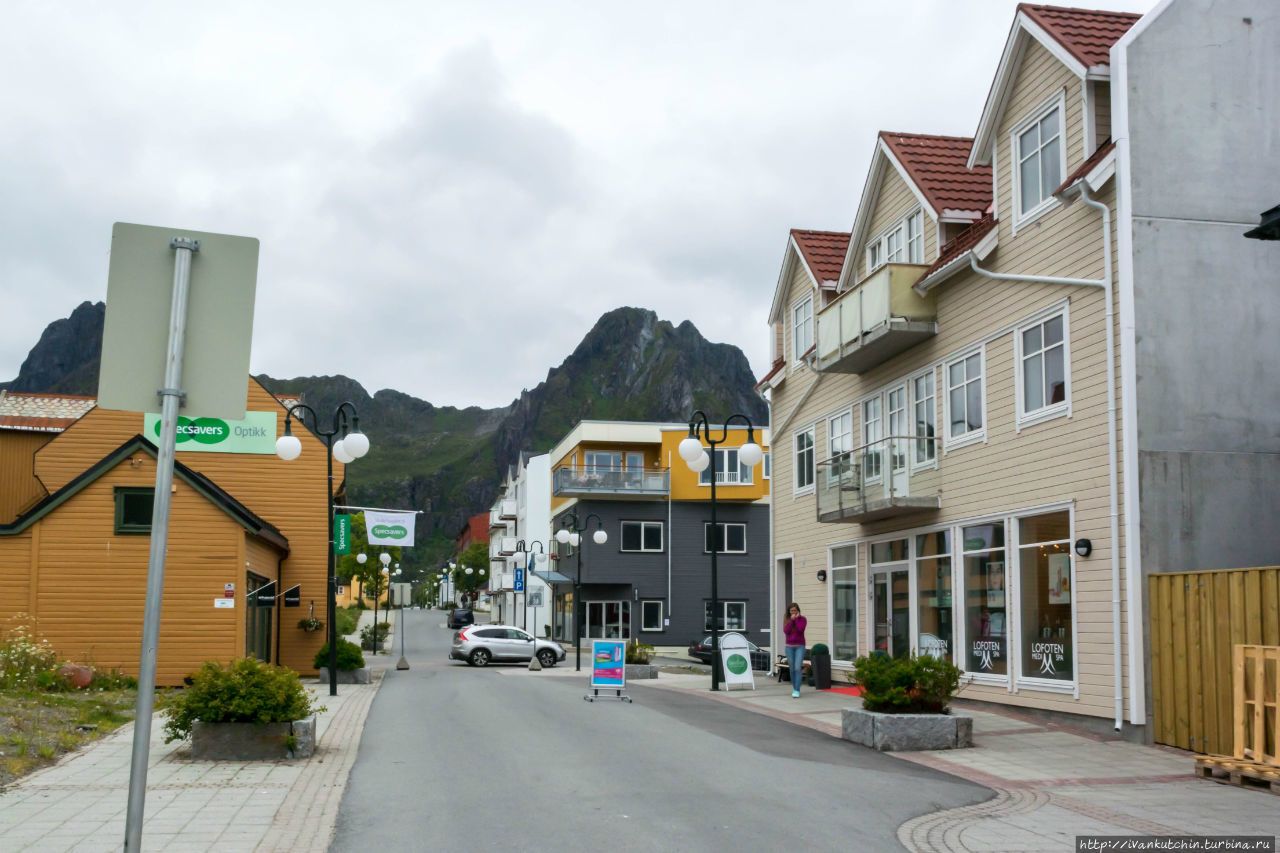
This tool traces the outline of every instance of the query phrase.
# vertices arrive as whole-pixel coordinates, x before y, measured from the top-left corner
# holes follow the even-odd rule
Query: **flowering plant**
[[[323,626],[323,622],[314,616],[309,616],[299,621],[298,626],[305,631],[312,632],[320,630]]]

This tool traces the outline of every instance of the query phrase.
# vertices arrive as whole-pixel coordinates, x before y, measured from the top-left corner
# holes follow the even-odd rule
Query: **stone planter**
[[[208,760],[274,760],[309,757],[313,752],[315,745],[316,721],[313,716],[302,721],[262,724],[239,722],[209,723],[198,721],[194,723],[191,734],[192,758]],[[293,749],[288,748],[291,737],[293,741]]]
[[[337,670],[337,684],[366,684],[371,683],[371,671],[369,667],[352,670]],[[327,667],[322,667],[318,669],[320,684],[329,684],[329,675]]]
[[[842,739],[883,751],[909,751],[955,749],[972,746],[972,718],[953,714],[887,714],[845,707],[842,712]]]
[[[650,664],[625,664],[625,679],[629,681],[633,680],[654,679],[658,678],[658,666]]]

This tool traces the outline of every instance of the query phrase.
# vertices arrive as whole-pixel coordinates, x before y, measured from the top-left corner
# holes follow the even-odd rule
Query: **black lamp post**
[[[276,454],[286,461],[295,459],[301,454],[301,441],[291,433],[291,421],[296,410],[303,409],[310,413],[313,421],[313,432],[325,442],[327,450],[327,481],[326,494],[329,537],[327,572],[327,617],[328,625],[330,696],[336,695],[337,652],[336,647],[336,586],[335,547],[333,525],[333,458],[346,464],[365,455],[369,448],[369,440],[359,429],[357,409],[348,401],[343,401],[334,411],[332,429],[327,431],[319,429],[319,417],[314,409],[299,402],[286,411],[285,434],[276,441]]]
[[[735,413],[724,422],[718,439],[712,437],[711,427],[705,414],[699,410],[694,412],[689,423],[689,434],[679,445],[678,452],[691,470],[700,473],[710,465],[711,599],[712,691],[720,690],[718,633],[721,619],[718,586],[717,555],[721,547],[721,534],[717,524],[717,445],[724,444],[728,436],[728,425],[736,420],[742,421],[748,429],[748,442],[738,447],[738,461],[751,469],[763,459],[763,449],[754,441],[754,430],[750,420],[746,415]],[[703,440],[712,447],[709,455],[703,447]]]
[[[525,566],[524,589],[524,628],[536,638],[536,631],[529,629],[529,589],[532,572],[535,561],[542,562],[546,560],[546,549],[544,543],[533,539],[527,543],[521,539],[516,546],[516,555],[523,555],[523,559],[518,556],[517,562],[524,562]],[[532,546],[537,546],[537,551],[532,551]]]
[[[574,671],[581,671],[581,651],[583,635],[583,605],[581,589],[582,559],[581,535],[586,529],[592,519],[596,521],[596,529],[593,534],[593,540],[598,544],[604,544],[607,540],[607,534],[603,527],[603,521],[594,513],[588,514],[580,523],[576,512],[569,512],[562,517],[560,530],[556,531],[556,539],[562,544],[569,544],[576,548],[576,575],[574,583],[575,637],[576,658]]]

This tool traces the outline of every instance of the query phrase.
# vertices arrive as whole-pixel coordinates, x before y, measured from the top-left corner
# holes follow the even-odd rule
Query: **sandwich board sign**
[[[754,691],[755,686],[750,657],[750,645],[741,633],[731,632],[719,637],[719,650],[723,667],[725,689],[733,689],[734,685],[741,686],[749,685]]]
[[[592,692],[584,697],[588,702],[600,697],[600,690],[614,690],[615,696],[606,698],[616,698],[623,701],[631,702],[631,698],[622,693],[625,686],[625,668],[626,642],[621,640],[593,639],[592,644],[590,685]]]

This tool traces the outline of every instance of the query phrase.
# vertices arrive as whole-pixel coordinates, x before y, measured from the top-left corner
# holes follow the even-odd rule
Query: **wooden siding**
[[[1156,742],[1205,753],[1229,755],[1233,753],[1233,651],[1238,644],[1280,646],[1280,567],[1153,574],[1148,577],[1151,663],[1152,736]]]
[[[287,462],[266,454],[198,453],[178,450],[177,460],[206,476],[261,518],[276,526],[289,542],[290,552],[281,569],[283,585],[301,584],[304,600],[313,597],[323,600],[326,595],[327,551],[329,534],[327,513],[326,446],[307,430],[295,426],[293,431],[303,443],[300,458]],[[52,493],[130,438],[142,432],[143,414],[94,408],[36,454],[36,473]],[[297,630],[283,630],[281,637],[281,663],[303,673],[314,673],[313,656],[319,645],[317,636]],[[282,435],[285,409],[254,379],[247,380],[247,409],[277,412],[277,432]],[[242,561],[233,579],[237,586],[237,612],[243,607],[244,566]],[[170,551],[185,546],[185,534],[175,527],[170,533]],[[335,488],[343,481],[344,465],[333,462]],[[222,595],[222,580],[218,581],[215,595]]]
[[[1093,540],[1092,557],[1075,560],[1076,655],[1078,699],[1071,694],[970,684],[964,690],[965,697],[1095,716],[1111,716],[1114,707],[1110,563],[1112,546],[1123,548],[1123,515],[1120,543],[1110,542],[1104,297],[1100,289],[997,281],[964,272],[937,288],[938,335],[860,376],[827,373],[783,431],[776,428],[813,384],[807,368],[792,373],[773,393],[774,455],[774,553],[793,555],[795,597],[810,620],[810,641],[832,643],[830,585],[816,581],[816,570],[828,568],[830,546],[943,526],[986,515],[999,516],[1039,505],[1064,504],[1074,507],[1074,536]],[[852,409],[855,446],[861,430],[859,404],[862,399],[929,369],[934,371],[937,431],[945,433],[943,367],[949,358],[979,345],[985,352],[986,441],[940,452],[937,480],[941,485],[942,509],[869,524],[817,523],[814,496],[794,494],[794,432],[812,423],[818,461],[829,456],[826,418]],[[1008,130],[1056,91],[1065,89],[1067,170],[1076,169],[1085,158],[1080,81],[1039,46],[1029,48],[996,138],[1001,148],[996,162],[1000,220],[999,247],[982,265],[997,272],[1101,279],[1103,272],[1100,214],[1079,202],[1051,210],[1013,236]],[[1070,415],[1017,429],[1015,333],[1017,323],[1061,302],[1069,310]],[[886,179],[866,236],[872,237],[917,203]],[[868,650],[867,544],[858,546],[858,632],[860,651]],[[1116,244],[1113,183],[1095,195],[1112,209],[1112,246]],[[808,282],[794,276],[787,305]],[[857,260],[861,277],[866,255],[860,246]],[[928,244],[926,263],[936,257],[936,244]]]
[[[881,184],[876,197],[872,202],[872,211],[862,243],[858,246],[856,258],[857,282],[862,281],[868,273],[866,266],[866,246],[904,216],[919,208],[923,213],[923,241],[924,263],[931,263],[937,256],[937,229],[935,220],[894,166],[886,161],[883,166]],[[884,156],[877,152],[876,157]]]
[[[10,627],[10,622],[15,619],[25,619],[29,612],[32,571],[31,563],[33,531],[27,530],[20,534],[0,538],[0,605],[0,632]]]
[[[0,525],[12,521],[24,510],[38,502],[46,493],[34,474],[34,456],[37,450],[56,437],[56,433],[10,430],[0,430]]]

